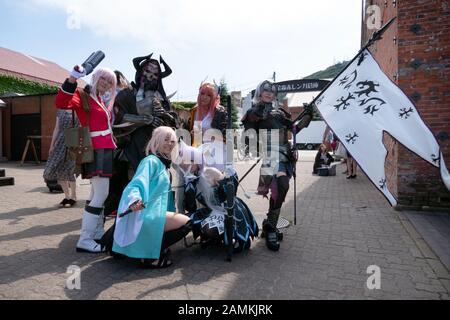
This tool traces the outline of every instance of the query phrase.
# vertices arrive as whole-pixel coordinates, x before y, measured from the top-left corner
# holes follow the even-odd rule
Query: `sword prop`
[[[136,201],[130,205],[130,206],[126,211],[120,214],[119,215],[120,219],[121,218],[133,212],[133,211],[130,207],[135,204],[140,200],[138,200]],[[146,208],[146,204],[143,204],[143,209]]]

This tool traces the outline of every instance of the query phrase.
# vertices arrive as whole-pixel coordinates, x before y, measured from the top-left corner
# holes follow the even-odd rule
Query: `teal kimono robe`
[[[117,216],[114,236],[113,251],[127,256],[133,258],[159,259],[159,258],[167,211],[175,211],[173,195],[171,191],[169,175],[163,163],[155,155],[149,155],[141,161],[133,178],[124,190],[121,199],[118,212],[121,213],[126,211],[132,203],[138,200],[142,200],[146,207],[142,210],[131,213],[121,218]]]

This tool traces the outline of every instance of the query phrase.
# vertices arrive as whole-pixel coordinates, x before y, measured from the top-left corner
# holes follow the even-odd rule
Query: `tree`
[[[226,108],[227,101],[228,91],[227,85],[225,79],[221,79],[219,87],[220,87],[220,94],[221,104]],[[232,104],[232,111],[231,115],[232,121],[232,127],[233,129],[237,129],[239,128],[238,123],[239,122],[238,115],[238,111],[236,106]]]

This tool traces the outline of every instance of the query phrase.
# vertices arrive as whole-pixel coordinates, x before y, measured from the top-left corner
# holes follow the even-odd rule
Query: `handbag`
[[[74,111],[72,111],[72,123],[73,127],[65,129],[64,136],[65,134],[65,144],[66,144],[69,156],[72,160],[74,160],[77,166],[82,164],[94,162],[94,152],[91,139],[89,126],[90,118],[90,111],[87,94],[82,90],[78,90],[81,98],[83,108],[86,114],[87,122],[88,126],[75,127],[74,115]]]

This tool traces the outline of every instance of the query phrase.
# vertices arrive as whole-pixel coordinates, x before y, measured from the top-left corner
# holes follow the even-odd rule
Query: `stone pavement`
[[[42,179],[43,166],[26,165],[20,168],[17,163],[0,163],[0,167],[7,169],[7,175],[15,177],[16,186],[0,187],[0,299],[264,299],[450,299],[450,274],[403,213],[393,210],[384,198],[360,171],[356,180],[346,180],[342,172],[344,167],[339,166],[335,177],[311,176],[313,153],[303,152],[297,168],[297,225],[287,228],[279,253],[270,252],[265,248],[264,239],[256,239],[248,252],[234,256],[231,263],[225,261],[225,251],[218,248],[201,249],[198,245],[186,249],[181,241],[172,248],[174,265],[168,269],[156,270],[144,270],[129,261],[117,261],[103,254],[97,255],[77,253],[75,247],[81,224],[82,207],[89,191],[89,181],[78,180],[78,204],[74,208],[59,209],[57,205],[63,194],[49,193]],[[252,199],[244,199],[242,189],[237,193],[250,205],[260,225],[269,201],[253,195],[256,188],[258,170],[254,170],[243,182],[243,186]],[[81,290],[66,289],[67,268],[72,265],[81,267]],[[368,277],[367,267],[377,265],[381,271],[381,289],[369,290],[366,285]],[[291,188],[281,215],[293,222],[293,189],[291,180]],[[237,167],[241,177],[250,164],[244,164]]]

